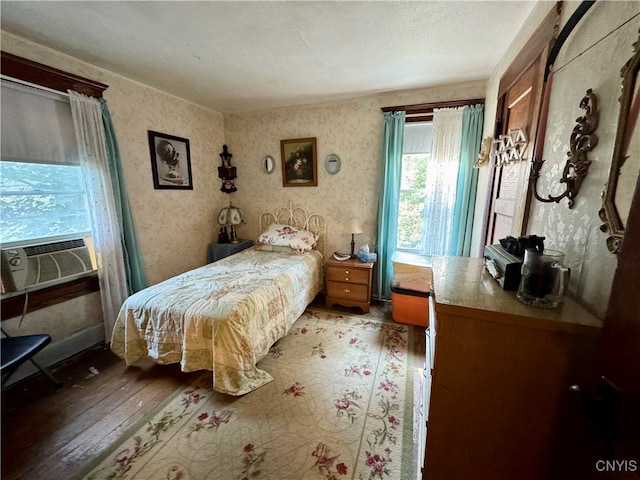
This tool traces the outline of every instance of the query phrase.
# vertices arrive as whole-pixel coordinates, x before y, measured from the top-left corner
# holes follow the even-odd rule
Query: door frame
[[[560,25],[560,18],[562,2],[557,2],[535,31],[503,74],[500,80],[498,89],[496,115],[494,126],[493,139],[504,133],[505,123],[506,93],[538,59],[542,60],[540,65],[546,65],[548,56],[557,36]],[[490,165],[489,179],[486,196],[479,255],[483,256],[483,250],[489,236],[489,230],[492,224],[491,220],[493,203],[494,190],[496,183],[497,165],[492,161]],[[542,105],[544,81],[544,69],[540,69],[539,76],[536,80],[535,105],[532,115],[533,134],[527,135],[534,144],[529,147],[533,158],[536,151],[535,140],[546,133],[537,129],[545,129],[546,125],[537,125]],[[530,186],[527,182],[527,189],[524,207],[522,213],[522,219],[520,232],[523,236],[526,232],[532,194]]]

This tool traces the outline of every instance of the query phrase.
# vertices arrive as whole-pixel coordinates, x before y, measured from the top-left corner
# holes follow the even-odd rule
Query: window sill
[[[99,283],[97,273],[93,273],[64,283],[54,285],[37,290],[28,292],[28,297],[27,313],[51,306],[60,303],[94,292],[99,291]],[[24,307],[26,292],[9,292],[2,295],[1,308],[1,320],[4,320],[22,315]]]

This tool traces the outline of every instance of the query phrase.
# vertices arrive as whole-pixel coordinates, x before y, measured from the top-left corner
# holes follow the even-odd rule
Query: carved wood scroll
[[[594,133],[598,126],[599,117],[597,96],[589,88],[580,103],[580,108],[585,109],[585,114],[576,119],[577,124],[574,128],[570,137],[570,150],[567,154],[567,158],[562,177],[559,182],[565,185],[565,190],[562,194],[555,196],[549,195],[545,198],[541,197],[537,190],[537,181],[540,176],[540,171],[545,161],[541,160],[532,163],[532,167],[530,180],[532,185],[535,198],[542,202],[558,202],[564,198],[568,198],[568,207],[573,209],[575,198],[579,193],[582,182],[587,175],[591,162],[587,157],[587,153],[593,149],[598,143],[598,136]]]

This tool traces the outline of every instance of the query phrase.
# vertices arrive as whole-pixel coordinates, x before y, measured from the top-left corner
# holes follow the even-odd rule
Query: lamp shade
[[[242,223],[246,223],[245,217],[243,212],[240,208],[233,206],[230,201],[229,206],[222,208],[218,215],[217,223],[221,225],[238,225]]]
[[[349,222],[348,228],[349,228],[348,232],[352,234],[359,234],[363,233],[363,230],[361,225],[358,219],[351,219]]]

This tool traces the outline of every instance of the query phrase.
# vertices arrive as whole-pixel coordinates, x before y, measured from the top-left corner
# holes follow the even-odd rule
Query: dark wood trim
[[[558,1],[532,35],[525,45],[516,56],[511,64],[504,72],[500,80],[498,91],[498,97],[503,96],[506,91],[518,80],[522,73],[528,69],[539,56],[541,51],[550,50],[559,31],[560,25],[560,17],[562,6],[562,2]]]
[[[2,51],[1,56],[1,71],[3,75],[62,92],[73,90],[80,93],[97,98],[101,98],[104,90],[108,89],[107,85],[88,79]],[[92,292],[99,291],[99,283],[97,275],[92,275],[56,285],[29,292],[28,307],[27,313],[54,305]],[[22,315],[24,307],[25,293],[2,299],[0,319],[4,320]]]
[[[560,27],[560,17],[563,2],[558,0],[550,11],[503,74],[500,80],[497,97],[496,117],[493,138],[502,133],[506,121],[504,117],[505,103],[505,94],[524,72],[528,70],[538,58],[542,57],[542,65],[544,65],[549,51],[552,47]],[[495,183],[496,167],[492,165],[490,170],[482,229],[481,233],[480,250],[481,255],[490,233],[489,229],[492,224],[490,217],[493,200],[493,192],[496,187]],[[523,214],[524,215],[521,232],[524,236],[528,224],[527,219],[530,210],[531,196],[530,188],[527,188],[525,204]],[[538,115],[541,105],[543,93],[541,91],[538,109]],[[534,144],[533,148],[534,156],[536,147]],[[539,133],[545,133],[536,131],[536,138]],[[535,88],[541,88],[540,84]],[[537,126],[537,118],[534,125]]]
[[[485,201],[483,221],[478,256],[483,257],[484,255],[484,247],[490,235],[489,228],[491,224],[490,220],[494,189],[495,187],[496,166],[493,161],[490,161],[490,167]],[[494,129],[492,137],[495,139],[499,131],[502,132],[503,115],[505,98],[504,95],[499,97],[496,109],[496,115],[494,123]]]
[[[426,114],[428,115],[409,116],[405,117],[405,123],[422,122],[429,122],[433,121],[433,114]]]
[[[483,97],[479,99],[474,99],[460,100],[437,102],[409,105],[385,107],[380,108],[383,112],[404,111],[409,114],[433,113],[435,108],[452,108],[470,105],[480,104],[484,104],[485,100]]]
[[[64,92],[68,90],[73,90],[92,97],[101,98],[108,85],[91,80],[39,63],[2,51],[1,54],[1,74],[11,77],[59,91]]]
[[[548,55],[544,72],[544,81],[546,82],[547,78],[560,51],[566,40],[590,8],[594,5],[596,0],[583,0],[582,2],[572,14],[556,37],[552,47]]]
[[[31,312],[73,299],[80,296],[99,291],[99,282],[97,274],[80,278],[64,283],[29,292],[29,296],[27,308],[27,313]],[[2,321],[22,315],[24,309],[25,297],[25,293],[2,299],[1,304],[1,319]]]
[[[532,112],[531,124],[535,129],[535,135],[532,135],[535,139],[531,155],[531,164],[535,161],[536,155],[541,154],[544,144],[544,140],[546,133],[546,118],[541,122],[541,117],[544,111],[544,105],[545,89],[544,80],[545,58],[548,56],[551,46],[547,45],[540,55],[541,60],[538,73],[534,84],[534,88],[538,96],[538,103],[536,111]],[[523,236],[527,234],[528,224],[533,198],[533,188],[530,181],[528,182],[525,203],[523,210],[523,220],[520,234]],[[539,139],[542,139],[542,145],[538,144]]]

